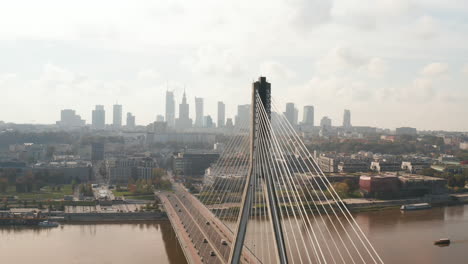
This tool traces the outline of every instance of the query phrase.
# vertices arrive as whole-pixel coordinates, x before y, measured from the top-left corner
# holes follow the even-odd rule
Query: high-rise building
[[[345,109],[344,111],[343,120],[343,127],[347,129],[351,128],[351,115],[350,110]]]
[[[321,120],[320,125],[322,129],[330,129],[332,126],[332,120],[326,116],[324,116]]]
[[[162,115],[157,115],[156,117],[156,121],[159,122],[164,122],[164,116]]]
[[[218,102],[218,106],[217,125],[219,127],[224,127],[225,125],[225,104],[221,101]]]
[[[285,116],[288,121],[293,125],[297,125],[298,115],[298,111],[295,107],[294,103],[287,103],[286,106],[286,110],[284,113]]]
[[[105,127],[105,113],[104,106],[102,105],[96,105],[95,108],[96,109],[92,111],[92,127],[96,129],[104,129]]]
[[[91,160],[93,161],[97,161],[104,160],[104,143],[100,142],[93,142],[91,146]]]
[[[250,114],[251,108],[250,104],[247,104],[243,105],[238,105],[237,114],[235,118],[235,126],[237,127],[242,126],[247,127],[249,123],[248,123],[250,120]]]
[[[196,112],[195,125],[197,127],[203,127],[204,110],[203,99],[204,98],[199,98],[195,97],[195,108]]]
[[[165,119],[169,127],[174,127],[175,125],[175,106],[174,93],[171,91],[166,91],[166,106]]]
[[[314,125],[314,107],[309,105],[308,106],[304,106],[303,119],[302,123],[305,125],[315,126]]]
[[[230,129],[234,128],[234,126],[232,118],[227,118],[226,121],[226,128]]]
[[[210,128],[214,127],[213,121],[210,115],[206,115],[208,116],[204,116],[203,123],[203,127]]]
[[[82,120],[80,115],[76,115],[76,114],[75,110],[69,109],[63,109],[65,110],[61,110],[61,120],[56,122],[56,124],[65,127],[78,127],[85,126],[85,120]]]
[[[127,115],[127,119],[126,124],[127,128],[134,128],[136,126],[135,117],[135,116],[131,114],[133,113],[128,112]]]
[[[187,102],[185,91],[184,92],[181,105],[180,103],[179,106],[179,117],[176,121],[176,123],[175,127],[179,129],[184,129],[191,128],[192,126],[192,119],[190,119],[189,114],[189,105]]]
[[[115,104],[114,106],[113,104],[113,124],[114,128],[120,128],[122,125],[122,105]]]

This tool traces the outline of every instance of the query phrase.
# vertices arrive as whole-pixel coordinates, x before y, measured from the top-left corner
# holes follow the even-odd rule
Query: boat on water
[[[29,226],[36,226],[41,222],[47,219],[45,216],[41,215],[41,213],[40,212],[36,213],[26,213],[28,214],[23,213],[1,212],[0,213],[0,226],[20,226],[24,225]]]
[[[412,204],[402,205],[400,209],[400,210],[405,211],[414,210],[418,210],[427,209],[431,208],[431,205],[427,203],[420,203],[416,204]]]
[[[57,222],[50,221],[48,220],[44,220],[46,221],[39,222],[38,226],[43,227],[58,227],[59,225],[59,223]]]
[[[434,245],[441,246],[446,246],[450,245],[450,241],[451,243],[450,239],[446,238],[441,238],[443,239],[440,239],[436,241],[434,241]]]

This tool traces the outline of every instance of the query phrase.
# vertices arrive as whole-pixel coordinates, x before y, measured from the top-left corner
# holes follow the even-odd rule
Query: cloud
[[[214,75],[237,76],[244,72],[244,68],[238,56],[236,56],[232,50],[228,49],[219,48],[212,45],[206,45],[200,47],[194,57],[190,57],[181,62],[182,64],[190,68],[192,72],[209,75]]]
[[[462,67],[461,71],[463,74],[468,75],[468,64],[466,64]]]
[[[260,72],[263,76],[267,76],[270,78],[274,80],[285,79],[290,79],[295,77],[296,73],[289,69],[287,67],[280,63],[275,61],[265,61],[267,62],[263,62],[260,66]]]
[[[383,59],[379,57],[372,57],[364,55],[350,48],[346,47],[336,47],[338,48],[331,49],[328,54],[319,59],[316,64],[317,71],[321,74],[335,74],[344,72],[349,73],[352,71],[359,71],[365,73],[369,73],[371,76],[376,77],[383,76],[388,69],[387,62]]]
[[[368,71],[375,76],[381,76],[385,74],[387,72],[388,68],[387,62],[381,58],[377,57],[371,59],[370,60],[367,66]]]
[[[421,74],[430,77],[434,77],[442,75],[448,72],[449,66],[445,63],[435,62],[427,65],[420,71]]]
[[[321,24],[329,22],[331,18],[331,10],[333,5],[333,1],[329,0],[288,0],[289,5],[292,9],[292,13],[291,20],[293,25],[301,30],[307,31]]]
[[[146,69],[139,71],[137,74],[137,79],[141,81],[155,81],[160,79],[160,75],[156,70],[152,69]]]
[[[431,16],[425,15],[424,15],[417,20],[415,26],[415,31],[417,36],[421,38],[426,40],[434,38],[439,34],[440,28],[439,22]]]

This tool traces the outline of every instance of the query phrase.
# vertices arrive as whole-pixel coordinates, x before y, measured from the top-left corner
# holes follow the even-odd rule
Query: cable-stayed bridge
[[[383,263],[383,261],[318,165],[314,157],[305,146],[300,137],[279,109],[271,96],[271,86],[263,76],[253,83],[252,91],[251,118],[236,125],[235,132],[217,162],[211,166],[204,180],[204,185],[200,193],[192,195],[180,183],[174,183],[174,191],[158,193],[162,201],[189,263]]]

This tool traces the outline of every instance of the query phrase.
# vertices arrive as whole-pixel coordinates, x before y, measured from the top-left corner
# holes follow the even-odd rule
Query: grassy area
[[[47,186],[43,188],[42,187],[42,191],[39,191],[27,193],[20,193],[16,192],[16,190],[14,186],[9,186],[6,192],[2,192],[0,193],[0,197],[9,196],[18,196],[19,199],[38,200],[57,199],[61,199],[66,195],[71,195],[73,194],[72,185],[70,184],[68,185],[62,185],[59,191],[57,187],[54,191],[51,186]]]
[[[112,193],[116,196],[129,196],[133,195],[133,193],[129,191],[122,191],[112,190]]]

